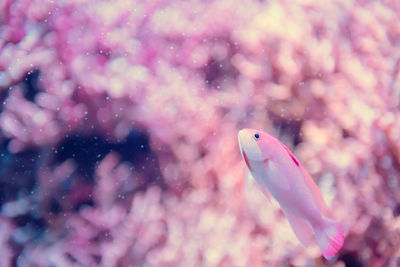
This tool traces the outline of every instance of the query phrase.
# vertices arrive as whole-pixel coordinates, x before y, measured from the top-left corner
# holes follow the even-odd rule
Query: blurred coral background
[[[400,2],[396,0],[381,1],[315,0],[285,1],[250,1],[232,0],[210,1],[123,0],[109,1],[79,0],[0,0],[0,205],[0,266],[331,266],[400,266]],[[242,128],[254,128],[269,132],[289,147],[314,178],[334,216],[342,221],[346,235],[344,247],[332,262],[325,261],[315,245],[304,251],[280,210],[269,203],[256,187],[248,187],[243,179],[243,163],[238,149],[237,132]]]

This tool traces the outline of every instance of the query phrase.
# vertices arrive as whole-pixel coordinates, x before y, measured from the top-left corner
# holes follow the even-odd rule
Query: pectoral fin
[[[265,187],[258,184],[255,180],[250,171],[246,168],[245,167],[243,175],[244,179],[244,182],[246,186],[246,190],[250,191],[256,189],[256,190],[260,190],[263,194],[268,200],[273,207],[278,208],[279,208],[279,204],[277,202],[271,195]]]
[[[303,247],[307,247],[311,242],[313,237],[313,229],[309,223],[304,219],[296,215],[292,212],[287,209],[285,209],[281,207],[283,212],[288,220],[296,236],[302,245]]]

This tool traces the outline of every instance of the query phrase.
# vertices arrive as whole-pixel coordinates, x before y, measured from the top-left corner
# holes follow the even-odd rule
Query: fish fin
[[[281,207],[283,212],[290,224],[297,238],[305,249],[311,243],[313,236],[313,230],[310,224],[304,219],[296,215],[292,212],[287,209],[285,209]]]
[[[321,193],[318,187],[315,183],[313,179],[307,171],[301,166],[300,165],[300,169],[305,179],[307,186],[311,192],[315,197],[316,201],[317,199],[317,204],[319,209],[324,216],[327,216],[327,208],[325,202]]]
[[[271,197],[268,191],[261,186],[256,182],[255,183],[255,179],[252,175],[248,168],[244,168],[244,172],[243,174],[244,180],[247,190],[251,189],[255,187],[258,187],[259,191],[260,189],[264,195],[265,195],[270,201]]]
[[[340,223],[329,219],[325,218],[322,224],[314,228],[318,245],[321,251],[323,256],[328,260],[337,254],[342,247],[344,242],[344,237],[342,228]]]
[[[259,185],[258,186],[258,187],[263,194],[269,202],[273,208],[279,209],[280,206],[278,202],[275,200],[267,189]]]
[[[260,190],[272,206],[276,208],[279,208],[279,204],[271,195],[268,190],[259,184],[252,175],[248,168],[244,168],[244,174],[243,172],[244,182],[246,186],[246,190],[251,190],[256,187]]]

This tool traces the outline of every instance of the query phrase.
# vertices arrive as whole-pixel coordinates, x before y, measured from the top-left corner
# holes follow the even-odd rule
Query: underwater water
[[[264,266],[400,266],[400,2],[396,0],[378,1],[349,0],[253,1],[228,0],[214,1],[118,0],[114,1],[74,0],[1,0],[0,5],[0,179],[0,267],[17,266]],[[247,184],[242,177],[245,164],[240,155],[237,134],[241,128],[253,128],[267,132],[285,144],[308,171],[318,186],[333,216],[342,223],[345,237],[343,249],[330,261],[324,260],[316,244],[304,249],[297,240],[281,210],[266,199],[258,188]]]

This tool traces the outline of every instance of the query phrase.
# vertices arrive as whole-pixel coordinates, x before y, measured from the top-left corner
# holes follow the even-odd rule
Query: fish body
[[[280,141],[266,133],[260,131],[249,129],[242,129],[238,135],[239,145],[242,156],[249,170],[264,194],[273,196],[279,204],[301,244],[306,247],[312,242],[313,234],[315,234],[316,240],[323,256],[328,259],[336,255],[343,245],[344,240],[342,228],[340,223],[328,218],[327,208],[320,192],[314,181],[289,150]]]

